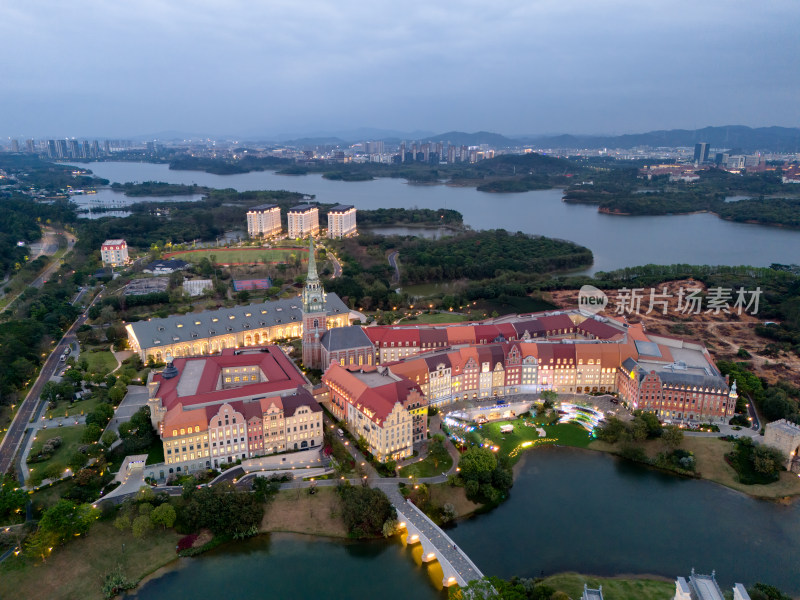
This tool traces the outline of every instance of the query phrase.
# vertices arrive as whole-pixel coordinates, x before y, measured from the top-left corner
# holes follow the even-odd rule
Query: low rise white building
[[[129,263],[129,257],[127,244],[124,239],[107,239],[101,246],[101,259],[104,266],[116,267]]]

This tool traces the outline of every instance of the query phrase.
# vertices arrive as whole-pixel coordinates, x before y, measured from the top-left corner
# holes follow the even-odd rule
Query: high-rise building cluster
[[[281,209],[277,204],[264,204],[250,209],[247,213],[247,223],[248,235],[252,238],[265,238],[278,236],[282,234]],[[319,220],[319,207],[312,204],[302,204],[287,209],[287,229],[289,238],[294,239],[317,235],[320,229]],[[357,234],[356,209],[353,205],[336,205],[329,210],[327,216],[328,220],[327,237],[333,239],[352,236]]]

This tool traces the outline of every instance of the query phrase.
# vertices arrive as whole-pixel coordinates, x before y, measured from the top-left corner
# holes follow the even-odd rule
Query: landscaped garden
[[[39,485],[43,479],[56,479],[62,476],[73,460],[81,444],[81,439],[85,430],[85,425],[43,429],[38,431],[33,445],[29,454],[28,461],[30,476],[29,484],[34,485]]]

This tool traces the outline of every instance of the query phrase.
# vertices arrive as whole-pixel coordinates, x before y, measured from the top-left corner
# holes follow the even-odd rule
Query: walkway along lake
[[[245,190],[285,189],[314,195],[319,202],[353,204],[359,209],[371,209],[396,207],[445,208],[461,211],[466,224],[476,229],[500,228],[570,240],[588,247],[594,252],[595,263],[589,272],[647,264],[692,264],[768,266],[772,262],[795,262],[800,253],[800,231],[729,222],[710,214],[631,217],[611,216],[598,213],[596,206],[568,204],[561,201],[562,191],[558,189],[512,194],[483,193],[468,187],[408,185],[403,179],[384,178],[365,182],[328,181],[319,174],[300,176],[282,176],[270,171],[224,176],[195,171],[171,171],[166,164],[119,162],[95,162],[80,165],[113,182],[133,182],[158,181]]]

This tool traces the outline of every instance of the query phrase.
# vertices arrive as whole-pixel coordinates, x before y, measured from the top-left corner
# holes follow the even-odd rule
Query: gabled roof
[[[207,338],[268,327],[294,325],[302,326],[302,300],[299,296],[267,302],[188,314],[131,323],[127,326],[133,333],[141,349],[157,348],[178,343],[190,343]],[[325,297],[325,311],[330,316],[340,314],[348,315],[350,311],[336,294],[328,293]]]
[[[351,349],[368,347],[372,349],[373,343],[364,331],[360,326],[349,326],[345,327],[336,327],[325,332],[321,338],[321,343],[324,348],[329,351],[335,351]]]

